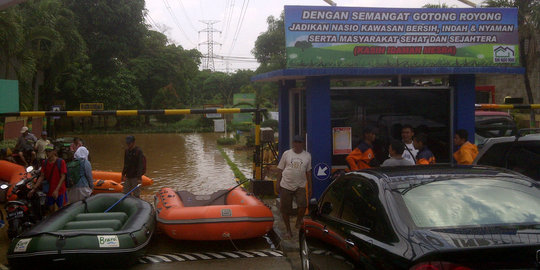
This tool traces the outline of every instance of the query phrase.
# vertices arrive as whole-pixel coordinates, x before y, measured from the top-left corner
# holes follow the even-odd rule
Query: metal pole
[[[261,148],[260,133],[261,115],[261,111],[258,107],[255,114],[255,143],[254,164],[254,179],[257,180],[262,180],[262,159],[261,155],[262,153]]]

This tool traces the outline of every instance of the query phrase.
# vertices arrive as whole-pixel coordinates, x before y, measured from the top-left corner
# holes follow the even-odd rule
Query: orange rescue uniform
[[[472,164],[478,153],[478,149],[477,146],[467,141],[453,154],[454,159],[456,160],[458,164],[467,165],[468,165]]]
[[[420,149],[416,157],[417,163],[415,164],[420,165],[424,165],[435,164],[436,162],[435,158],[432,152],[426,147],[424,147],[421,151]]]
[[[374,158],[375,156],[371,145],[367,144],[366,142],[362,142],[345,158],[351,170],[357,170],[362,169],[371,168],[370,163]]]

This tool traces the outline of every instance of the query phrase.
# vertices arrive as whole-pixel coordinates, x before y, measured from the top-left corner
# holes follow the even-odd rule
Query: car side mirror
[[[323,215],[327,215],[331,213],[333,209],[332,203],[330,202],[327,202],[323,203],[321,210],[321,214]]]

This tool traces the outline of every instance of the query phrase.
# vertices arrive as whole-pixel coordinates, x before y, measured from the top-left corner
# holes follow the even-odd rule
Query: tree
[[[540,24],[540,1],[536,0],[489,0],[484,3],[491,7],[514,7],[518,8],[519,49],[521,63],[525,70],[523,76],[526,93],[528,98],[529,104],[534,104],[534,98],[532,92],[529,76],[529,73],[537,62],[539,57],[537,53],[536,46],[538,44]],[[534,110],[530,110],[530,117],[531,127],[535,127],[535,117]],[[528,48],[524,45],[528,43]]]
[[[144,21],[144,0],[63,0],[66,5],[76,14],[79,22],[79,31],[87,43],[89,59],[93,67],[94,72],[103,75],[108,75],[118,70],[118,63],[127,63],[130,58],[138,57],[142,49],[144,36],[148,32]]]
[[[9,26],[4,35],[0,33],[0,38],[5,46],[0,57],[4,62],[5,76],[8,77],[10,70],[14,69],[20,83],[21,97],[21,108],[26,109],[30,108],[32,99],[32,92],[34,92],[34,110],[38,109],[39,90],[38,85],[38,77],[43,77],[42,91],[52,99],[52,95],[56,92],[58,79],[71,63],[84,55],[84,43],[75,26],[73,13],[57,0],[44,0],[40,1],[34,0],[17,5],[1,15],[2,26]],[[2,41],[7,37],[8,41]]]
[[[268,26],[267,31],[258,36],[252,53],[260,64],[261,64],[257,70],[257,72],[267,72],[273,70],[286,68],[285,28],[284,27],[284,14],[283,11],[279,19],[277,19],[270,15],[267,19]]]
[[[229,75],[222,72],[214,72],[204,81],[203,88],[204,92],[212,93],[221,97],[221,102],[225,104],[232,104],[232,99],[233,89]]]
[[[23,47],[24,41],[24,37],[22,23],[22,18],[20,12],[14,8],[10,8],[0,13],[0,61],[3,63],[4,73],[0,74],[1,78],[10,79],[10,71],[15,69],[14,61],[19,50],[19,48]]]
[[[137,85],[145,102],[145,108],[150,108],[156,95],[158,90],[170,84],[180,98],[184,98],[183,103],[188,101],[189,86],[188,81],[196,77],[198,70],[198,66],[200,63],[201,54],[195,50],[184,50],[181,46],[177,46],[173,44],[167,45],[167,39],[163,34],[153,31],[148,31],[143,52],[136,58],[130,59],[129,64],[130,68],[134,73],[137,78]]]

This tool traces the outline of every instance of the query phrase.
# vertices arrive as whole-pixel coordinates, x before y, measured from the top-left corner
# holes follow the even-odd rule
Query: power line
[[[236,44],[237,40],[238,37],[243,24],[244,19],[247,12],[247,9],[249,4],[249,0],[247,0],[247,2],[246,4],[246,0],[244,0],[242,7],[241,13],[234,36],[232,44],[228,54],[231,54],[232,50],[233,51]],[[244,10],[244,6],[245,4],[245,8]]]
[[[181,9],[189,23],[189,24],[191,27],[193,31],[197,31],[196,29],[192,23],[190,18],[181,0],[178,0],[179,3],[181,7]]]
[[[185,33],[178,20],[171,8],[167,0],[163,0],[163,2],[166,8],[173,19],[174,22],[179,29],[181,33],[185,36],[186,39],[190,44],[195,45],[189,38],[187,34]]]
[[[224,22],[223,26],[225,27],[224,34],[223,43],[226,43],[227,38],[230,31],[229,31],[232,19],[233,14],[234,12],[235,0],[229,1],[227,18],[226,22]]]
[[[157,25],[153,19],[149,14],[148,12],[147,14],[145,14],[146,19],[148,19],[148,20],[153,27],[157,30],[159,31],[159,27],[158,29]]]

